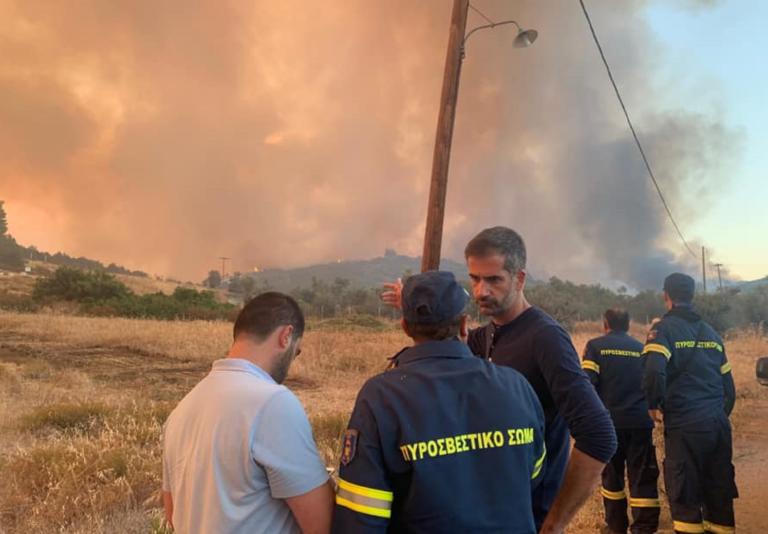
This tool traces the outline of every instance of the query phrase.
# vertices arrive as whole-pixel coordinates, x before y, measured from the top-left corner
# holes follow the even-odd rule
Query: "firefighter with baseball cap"
[[[630,530],[634,534],[654,534],[658,528],[660,508],[657,483],[659,473],[653,437],[654,424],[648,413],[648,406],[641,384],[643,370],[641,356],[644,345],[628,334],[630,316],[626,310],[612,308],[605,311],[603,318],[604,335],[590,340],[585,347],[582,366],[609,411],[616,430],[618,442],[618,449],[603,471],[601,492],[605,509],[606,531],[612,533],[625,533],[630,526],[627,514],[627,503],[631,508],[633,520]],[[625,490],[625,470],[629,481],[629,488]]]
[[[664,465],[665,482],[675,531],[682,533],[705,533],[727,534],[735,531],[733,501],[738,495],[732,461],[732,435],[728,418],[735,404],[735,386],[722,338],[695,312],[692,303],[696,284],[690,276],[674,272],[664,280],[664,299],[668,312],[649,332],[643,351],[645,356],[643,384],[651,417],[664,423],[665,458]]]
[[[535,533],[531,496],[545,461],[543,409],[531,386],[519,372],[476,358],[460,338],[467,335],[467,318],[463,311],[469,296],[450,272],[430,271],[409,278],[402,289],[402,328],[415,344],[394,355],[391,369],[368,380],[360,391],[344,438],[332,532],[342,533],[375,532],[475,532]]]

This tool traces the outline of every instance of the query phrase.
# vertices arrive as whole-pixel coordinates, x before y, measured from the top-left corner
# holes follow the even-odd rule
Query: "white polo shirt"
[[[304,494],[327,482],[328,476],[319,456],[305,412],[296,396],[285,387],[277,384],[266,372],[246,360],[228,358],[214,362],[211,372],[188,393],[170,415],[165,427],[163,441],[163,490],[171,493],[174,505],[173,522],[177,533],[264,533],[301,532],[284,499]]]

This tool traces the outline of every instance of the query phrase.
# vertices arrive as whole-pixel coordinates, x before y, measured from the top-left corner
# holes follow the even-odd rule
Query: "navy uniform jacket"
[[[558,322],[537,307],[531,307],[509,323],[496,327],[492,324],[470,331],[468,345],[476,355],[489,359],[498,365],[510,367],[520,372],[529,381],[541,402],[545,414],[547,459],[541,483],[534,496],[534,514],[537,526],[542,524],[558,492],[565,474],[570,446],[569,429],[575,441],[576,448],[603,463],[608,462],[614,454],[617,446],[615,430],[609,414],[581,368],[579,359],[568,334]]]
[[[695,424],[710,418],[713,414],[724,413],[729,416],[735,402],[735,388],[730,364],[727,360],[722,338],[689,306],[676,306],[663,317],[650,331],[642,353],[646,354],[643,384],[649,408],[663,410],[665,427],[670,428]]]
[[[541,406],[530,386],[520,374],[475,358],[464,343],[455,339],[425,343],[402,351],[396,358],[396,367],[367,381],[359,393],[345,438],[332,532],[471,532],[536,533],[530,504],[532,489],[538,482],[544,461],[544,418]]]
[[[644,345],[625,332],[614,330],[603,336],[590,340],[585,348],[582,366],[609,412],[617,429],[642,429],[653,428],[654,424],[648,413],[648,405],[641,385],[643,372],[643,366],[641,356]]]

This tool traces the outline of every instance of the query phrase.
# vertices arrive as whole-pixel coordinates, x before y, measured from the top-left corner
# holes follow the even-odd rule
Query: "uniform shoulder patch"
[[[359,431],[354,429],[347,429],[343,439],[343,447],[340,461],[342,465],[347,466],[353,459],[357,450],[357,444],[359,433]]]

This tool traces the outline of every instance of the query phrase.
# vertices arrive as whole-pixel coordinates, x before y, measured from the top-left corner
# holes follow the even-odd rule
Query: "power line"
[[[225,276],[225,271],[226,261],[227,261],[233,258],[227,257],[222,256],[217,259],[220,259],[222,262],[222,266],[221,277],[224,278]]]
[[[606,69],[607,73],[634,139],[650,177],[669,218],[688,252],[693,256],[698,259],[698,255],[691,249],[680,228],[675,220],[656,179],[644,150],[633,125],[606,58],[583,0],[579,0],[581,6],[594,40]]]
[[[471,9],[477,13],[484,19],[489,23],[494,25],[497,24],[478,9],[470,3],[469,5],[470,9]]]

